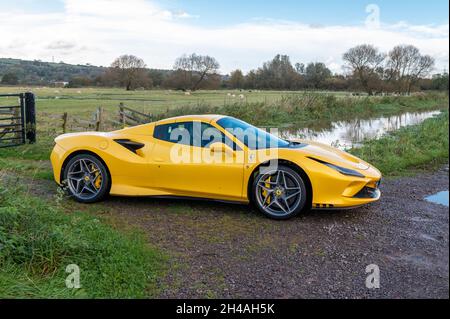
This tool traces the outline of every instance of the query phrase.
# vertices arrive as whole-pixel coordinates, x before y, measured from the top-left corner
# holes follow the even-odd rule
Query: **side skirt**
[[[196,197],[182,196],[166,195],[162,195],[140,196],[127,196],[115,195],[111,195],[109,196],[116,197],[121,197],[140,198],[144,198],[165,199],[186,200],[192,201],[213,202],[224,203],[228,204],[241,205],[247,205],[251,202],[247,201],[241,201],[213,199],[209,198]]]
[[[337,211],[344,210],[342,211],[349,210],[353,210],[367,205],[369,204],[363,204],[363,205],[344,207],[312,207],[311,210],[318,211]]]

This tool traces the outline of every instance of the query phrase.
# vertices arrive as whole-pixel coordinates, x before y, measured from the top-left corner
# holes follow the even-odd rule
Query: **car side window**
[[[181,122],[179,123],[174,123],[158,125],[155,127],[153,137],[157,139],[173,143],[178,143],[186,145],[192,145],[192,122]]]
[[[176,123],[164,124],[155,126],[153,137],[160,140],[172,143],[177,143],[205,148],[209,147],[213,143],[220,142],[225,144],[234,150],[241,150],[240,147],[216,128],[208,123],[200,122],[182,122],[180,123]]]
[[[216,128],[210,124],[202,122],[201,125],[201,136],[197,136],[200,134],[195,134],[197,126],[198,131],[198,127],[194,122],[194,135],[193,139],[194,143],[193,146],[199,146],[205,148],[209,147],[211,144],[219,142],[225,144],[234,150],[240,149],[233,141]]]

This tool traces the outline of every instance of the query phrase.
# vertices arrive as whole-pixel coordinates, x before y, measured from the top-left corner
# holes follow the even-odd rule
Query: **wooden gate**
[[[0,148],[16,146],[24,144],[28,141],[30,143],[34,143],[36,140],[36,130],[35,107],[35,99],[33,93],[20,93],[18,94],[0,94]]]

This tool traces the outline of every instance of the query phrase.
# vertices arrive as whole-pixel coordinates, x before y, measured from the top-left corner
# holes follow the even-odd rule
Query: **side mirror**
[[[213,143],[210,145],[210,149],[212,153],[224,153],[226,154],[233,155],[234,153],[232,149],[232,148],[225,144],[224,143],[216,142],[217,143]]]

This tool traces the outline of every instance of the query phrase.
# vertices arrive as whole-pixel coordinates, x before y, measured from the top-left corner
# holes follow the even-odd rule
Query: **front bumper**
[[[313,198],[312,209],[345,209],[356,208],[379,200],[381,196],[380,186],[382,177],[380,172],[372,167],[370,167],[366,172],[366,176],[362,178],[346,176],[341,174],[335,174],[332,176],[320,176],[319,174],[320,179],[314,181],[316,185],[319,185],[313,193]]]
[[[53,170],[54,178],[57,184],[61,184],[61,172],[62,166],[64,159],[65,151],[62,147],[57,144],[56,143],[52,151],[50,158]]]
[[[361,191],[356,194],[353,198],[366,199],[379,199],[381,194],[380,190],[377,188],[373,188],[365,186]]]

